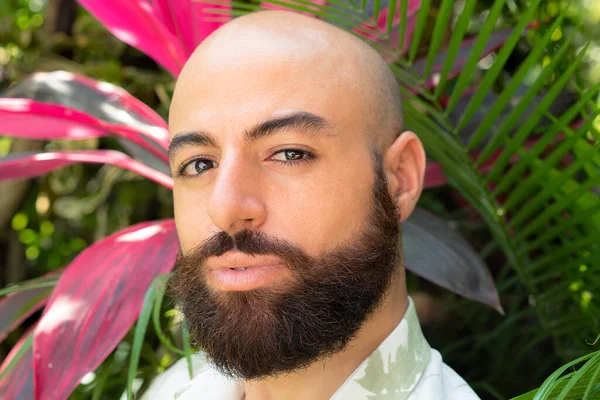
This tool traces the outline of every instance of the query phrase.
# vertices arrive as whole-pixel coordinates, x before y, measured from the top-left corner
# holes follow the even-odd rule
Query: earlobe
[[[387,150],[384,157],[384,167],[388,181],[390,194],[395,201],[401,216],[401,220],[405,220],[413,211],[420,196],[422,191],[424,179],[426,159],[424,150],[421,141],[413,132],[407,131],[401,134]]]

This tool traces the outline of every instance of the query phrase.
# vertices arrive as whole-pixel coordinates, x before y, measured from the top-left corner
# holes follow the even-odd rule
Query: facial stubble
[[[303,249],[289,242],[269,236],[259,231],[241,231],[232,236],[224,232],[219,232],[185,255],[181,254],[176,262],[174,278],[171,285],[184,314],[193,343],[202,349],[208,359],[221,373],[234,378],[249,380],[286,374],[301,370],[344,349],[381,302],[401,261],[399,219],[397,207],[390,196],[380,160],[376,163],[371,216],[367,217],[360,232],[335,250],[317,258],[309,256]],[[274,255],[280,258],[290,270],[294,279],[284,285],[232,292],[217,291],[207,285],[204,263],[208,257],[219,256],[233,249],[251,255]]]

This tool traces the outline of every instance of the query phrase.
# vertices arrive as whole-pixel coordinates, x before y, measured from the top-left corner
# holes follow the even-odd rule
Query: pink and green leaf
[[[55,71],[53,72],[40,72],[32,74],[8,88],[3,94],[4,98],[24,98],[62,105],[85,113],[103,121],[125,125],[132,125],[132,121],[163,129],[154,133],[154,139],[160,143],[168,142],[167,124],[162,117],[149,107],[123,89],[110,83],[100,81],[81,75],[65,71]]]
[[[173,219],[139,224],[114,234],[94,244],[85,250],[66,268],[50,298],[43,315],[34,333],[34,359],[35,399],[66,399],[86,373],[95,369],[111,352],[134,324],[140,312],[146,292],[157,275],[167,273],[172,269],[179,247]]]
[[[82,150],[80,151],[56,152],[40,152],[18,153],[10,154],[4,157],[0,157],[0,180],[29,178],[39,176],[60,168],[77,163],[108,164],[114,165],[129,170],[158,183],[170,189],[173,189],[173,178],[155,170],[130,158],[124,153],[112,150]]]
[[[33,365],[33,356],[32,347],[34,326],[26,332],[12,349],[0,367],[0,399],[7,400],[25,400],[34,399],[33,374],[34,376]]]
[[[23,321],[44,306],[58,279],[55,272],[40,279],[33,280],[21,285],[15,285],[15,291],[3,297],[0,301],[0,342],[2,342],[10,332],[20,325]],[[11,289],[10,285],[7,289]]]
[[[73,82],[87,87],[104,96],[107,100],[116,105],[122,110],[134,115],[151,125],[162,128],[162,131],[155,132],[154,139],[161,144],[168,143],[169,138],[167,128],[167,124],[165,120],[151,108],[120,87],[107,82],[101,82],[83,75],[70,73],[65,71],[59,71],[48,73],[38,73],[33,75],[36,77],[40,74],[46,75],[55,82],[58,78],[63,82]]]
[[[4,94],[6,98],[0,100],[0,115],[6,122],[0,129],[0,133],[25,138],[52,139],[82,139],[113,134],[125,149],[131,155],[137,160],[165,174],[169,174],[166,150],[169,144],[169,135],[165,121],[154,111],[122,89],[111,84],[63,71],[56,71],[47,73],[36,73],[13,85]]]
[[[124,138],[144,148],[166,163],[167,161],[165,150],[168,146],[169,141],[167,132],[161,132],[161,128],[146,130],[122,125],[107,123],[78,110],[60,105],[40,102],[27,99],[15,98],[0,98],[0,117],[2,121],[1,135],[30,139],[65,139],[78,140],[106,136],[112,132],[116,135]]]

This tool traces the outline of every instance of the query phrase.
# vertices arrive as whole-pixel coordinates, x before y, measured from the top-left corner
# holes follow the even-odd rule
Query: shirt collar
[[[363,362],[334,394],[331,400],[361,400],[368,398],[383,396],[393,394],[393,398],[399,400],[407,399],[417,384],[429,361],[431,349],[422,332],[412,299],[408,297],[409,302],[407,310],[403,318],[397,326],[371,355]]]
[[[431,350],[429,345],[422,333],[412,299],[409,296],[407,310],[403,318],[397,326],[371,355],[360,364],[333,396],[330,400],[362,400],[369,398],[382,396],[384,398],[393,393],[393,398],[399,400],[406,400],[417,384],[429,361]],[[239,400],[244,397],[243,385],[221,376],[218,372],[209,367],[193,380],[176,398],[180,400],[194,399],[197,394],[202,393],[204,399],[216,399]]]

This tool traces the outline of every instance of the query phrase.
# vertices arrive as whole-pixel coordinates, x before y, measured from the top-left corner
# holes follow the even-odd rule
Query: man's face
[[[218,50],[208,49],[206,57],[197,59],[200,65],[180,77],[186,83],[177,87],[178,93],[172,104],[169,122],[173,141],[182,132],[200,131],[209,133],[215,145],[190,145],[177,151],[170,164],[175,178],[174,194],[176,223],[182,249],[184,253],[219,231],[234,233],[244,228],[255,229],[299,245],[311,256],[317,256],[333,249],[356,234],[371,208],[371,190],[374,178],[370,142],[365,119],[369,105],[359,100],[361,96],[360,85],[353,89],[345,77],[349,73],[343,65],[328,65],[327,54],[302,55],[302,50],[282,42],[282,49],[272,49],[273,57],[262,48],[251,48],[256,41],[248,38],[248,45],[241,44],[239,57],[234,59],[229,51],[221,56]],[[319,130],[297,127],[282,129],[257,139],[246,140],[245,133],[263,122],[288,116],[299,111],[311,113],[324,119],[327,125]],[[179,169],[190,162],[185,171],[189,176],[178,178]],[[199,157],[207,162],[191,162]],[[321,62],[310,62],[314,56]],[[193,77],[184,76],[193,72]]]
[[[173,149],[171,163],[174,179],[175,218],[182,253],[176,269],[175,287],[197,344],[227,373],[249,379],[292,371],[343,347],[382,298],[397,262],[397,213],[387,191],[380,163],[375,163],[366,118],[370,105],[357,100],[361,95],[360,85],[348,79],[351,67],[328,62],[326,55],[281,41],[282,48],[252,48],[257,41],[247,35],[248,45],[241,44],[237,57],[206,45],[206,53],[196,58],[198,64],[183,73],[171,108],[170,123]],[[310,336],[311,346],[301,345]]]

